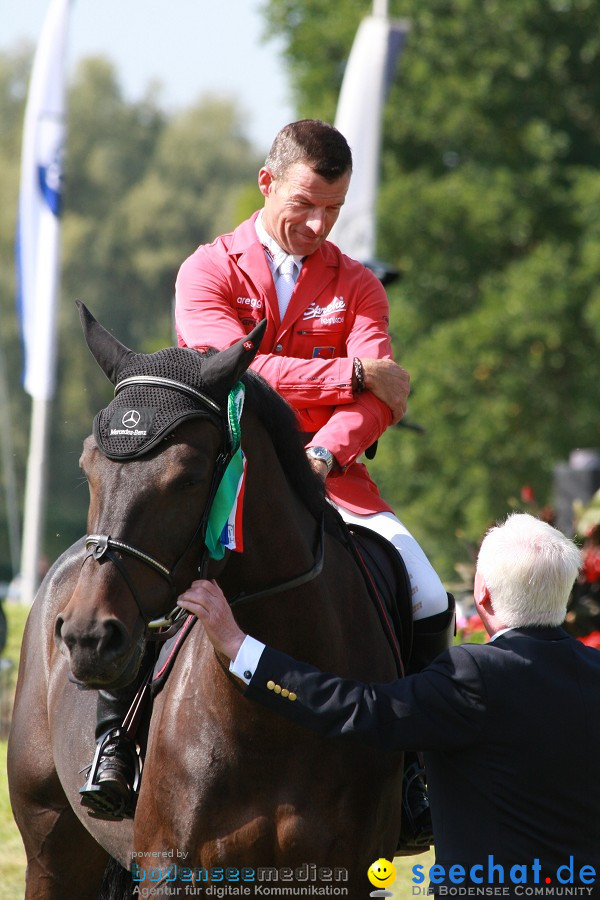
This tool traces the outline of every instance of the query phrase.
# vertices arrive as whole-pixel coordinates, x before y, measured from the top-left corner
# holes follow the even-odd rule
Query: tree
[[[551,499],[553,466],[577,446],[600,446],[600,426],[597,415],[600,296],[597,288],[600,248],[596,213],[600,180],[600,48],[597,6],[587,0],[390,0],[390,14],[410,19],[412,27],[386,109],[379,209],[379,256],[396,264],[402,274],[401,283],[389,291],[396,355],[411,372],[414,390],[409,417],[427,427],[424,436],[393,428],[382,440],[372,468],[384,492],[448,578],[464,553],[463,540],[475,545],[488,524],[505,513],[523,483],[531,485],[539,497]],[[266,9],[270,32],[284,38],[291,71],[295,73],[301,113],[333,119],[342,71],[358,21],[372,9],[369,1],[342,0],[333,7],[324,0],[269,0]]]
[[[19,182],[20,148],[24,104],[31,61],[29,48],[18,47],[12,52],[0,55],[0,119],[2,123],[0,130],[0,177],[2,185],[1,195],[3,199],[0,217],[0,353],[4,361],[9,399],[9,408],[3,411],[0,427],[10,433],[15,472],[18,483],[23,484],[28,435],[27,426],[29,405],[22,390],[18,389],[22,364],[17,321],[15,313],[15,291],[14,268],[17,203],[16,189]],[[0,580],[8,579],[12,575],[6,511],[3,486],[0,496]]]
[[[236,204],[247,195],[258,166],[258,156],[245,136],[242,119],[233,102],[206,97],[189,109],[169,116],[151,91],[139,103],[125,100],[112,64],[101,58],[83,60],[69,87],[65,198],[62,225],[62,270],[59,318],[58,384],[53,406],[45,549],[50,561],[84,531],[88,496],[77,467],[83,438],[90,432],[94,414],[108,402],[112,390],[85,347],[74,300],[81,298],[97,318],[124,343],[139,351],[149,352],[174,343],[172,304],[176,273],[181,262],[197,245],[236,224]],[[10,376],[11,416],[20,485],[24,484],[30,404],[20,385],[21,362],[15,310],[14,243],[22,121],[32,55],[30,48],[0,57],[0,111],[4,125],[0,137],[0,174],[5,200],[0,218],[0,268],[2,340]],[[9,576],[4,509],[0,504],[0,578]]]

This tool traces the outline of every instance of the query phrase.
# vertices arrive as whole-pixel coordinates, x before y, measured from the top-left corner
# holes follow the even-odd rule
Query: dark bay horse
[[[350,898],[368,897],[367,869],[376,858],[393,858],[400,827],[402,759],[397,752],[384,756],[352,741],[324,739],[248,701],[196,621],[175,661],[170,677],[154,701],[147,735],[141,789],[134,819],[111,822],[91,818],[79,801],[82,772],[93,756],[96,688],[119,689],[136,678],[152,629],[206,562],[204,513],[211,500],[228,435],[225,413],[232,388],[243,376],[246,396],[241,421],[241,441],[247,464],[243,520],[244,548],[208,564],[207,577],[215,577],[230,600],[244,593],[248,600],[234,607],[241,627],[258,638],[329,671],[367,681],[388,681],[398,676],[394,657],[356,564],[346,548],[320,523],[332,515],[304,454],[290,409],[261,379],[246,371],[259,345],[261,326],[233,348],[208,356],[176,347],[151,355],[135,354],[118,342],[80,306],[87,344],[119,393],[96,419],[94,433],[84,443],[81,465],[89,484],[88,536],[70,548],[50,569],[32,608],[25,632],[9,747],[9,781],[13,810],[27,851],[27,900],[97,899],[109,858],[134,871],[139,888],[153,888],[152,896],[189,896],[190,877],[224,879],[223,870],[244,872],[253,897],[256,872],[264,867],[287,884],[330,884],[333,872]],[[144,436],[113,436],[111,422],[132,409],[145,418]],[[311,577],[295,587],[293,580],[305,572]]]

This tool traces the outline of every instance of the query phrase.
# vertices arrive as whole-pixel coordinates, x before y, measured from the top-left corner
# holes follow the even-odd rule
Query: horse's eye
[[[200,476],[188,476],[175,485],[176,489],[181,490],[191,490],[196,488],[200,486],[204,483],[205,479]]]

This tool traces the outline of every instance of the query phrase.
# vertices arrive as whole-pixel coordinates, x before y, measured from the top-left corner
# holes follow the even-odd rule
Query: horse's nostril
[[[93,627],[83,628],[75,627],[73,621],[66,622],[64,616],[58,615],[55,621],[54,631],[56,644],[60,648],[66,649],[71,656],[75,653],[82,654],[107,662],[115,660],[127,653],[130,641],[124,625],[116,619],[111,618],[101,622],[95,623]]]
[[[127,648],[129,641],[126,630],[122,623],[115,619],[109,619],[103,623],[103,632],[98,642],[97,650],[100,658],[108,659],[120,656]]]
[[[56,619],[55,622],[54,632],[55,640],[59,647],[62,642],[62,628],[64,621],[63,617],[59,615]]]

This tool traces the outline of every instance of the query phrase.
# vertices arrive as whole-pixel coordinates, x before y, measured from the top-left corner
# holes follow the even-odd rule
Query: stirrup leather
[[[88,808],[88,814],[94,818],[119,821],[125,818],[133,818],[138,797],[143,765],[140,747],[126,733],[122,728],[115,727],[109,730],[97,741],[96,749],[93,761],[89,768],[86,784],[79,790],[82,805]],[[122,749],[130,753],[131,770],[133,774],[133,781],[129,798],[119,797],[98,780],[98,771],[107,746],[113,742],[118,742]]]

